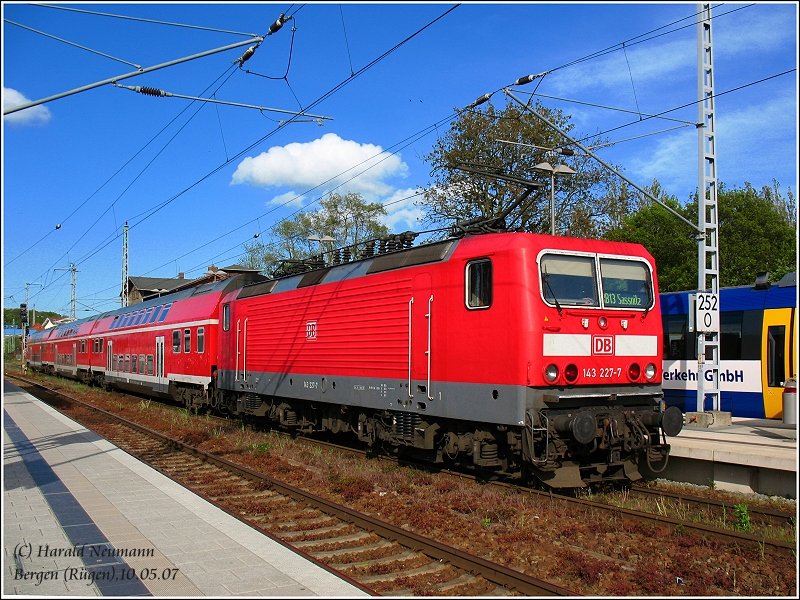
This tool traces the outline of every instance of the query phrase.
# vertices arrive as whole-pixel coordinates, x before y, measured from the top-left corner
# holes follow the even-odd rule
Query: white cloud
[[[37,125],[48,123],[51,117],[51,113],[49,109],[43,105],[39,105],[30,108],[12,113],[3,117],[6,123],[24,125],[28,124]],[[30,100],[16,90],[9,88],[3,87],[2,97],[3,99],[3,111],[28,103]]]
[[[291,143],[281,147],[276,146],[257,156],[245,158],[238,166],[232,177],[232,184],[248,183],[252,185],[271,187],[289,186],[314,188],[322,185],[326,191],[343,184],[344,192],[357,192],[369,199],[392,192],[392,187],[384,181],[390,177],[405,176],[409,168],[398,156],[383,151],[380,146],[343,139],[333,133],[329,133],[316,140],[305,143]]]
[[[630,89],[631,75],[637,86],[652,82],[656,82],[679,71],[694,68],[696,47],[681,40],[654,45],[645,44],[615,51],[602,58],[584,62],[557,72],[547,77],[544,81],[548,89],[554,89],[557,94],[572,94],[576,92],[592,90],[609,90]]]
[[[654,179],[658,179],[662,186],[669,194],[677,196],[680,201],[688,200],[688,194],[696,191],[697,171],[697,130],[688,128],[677,133],[664,136],[656,141],[652,151],[646,154],[638,155],[629,160],[626,170],[633,174],[633,180],[639,184],[650,185]]]
[[[757,186],[770,183],[775,176],[783,185],[793,185],[797,157],[795,120],[796,106],[793,95],[787,94],[762,103],[746,106],[736,110],[718,111],[716,140],[717,178],[730,186],[742,185],[745,180]],[[626,166],[636,182],[650,184],[655,177],[669,193],[674,193],[683,201],[697,189],[697,132],[692,127],[675,133],[658,138],[649,153],[629,159]]]
[[[398,189],[390,196],[380,202],[386,207],[387,215],[381,219],[391,232],[398,232],[409,229],[416,230],[419,226],[422,220],[424,214],[421,208],[414,205],[423,197],[418,194],[416,189]]]
[[[786,13],[797,9],[788,5],[783,7],[777,6],[768,7],[762,6],[757,11],[749,10],[741,10],[714,21],[714,52],[716,57],[746,54],[750,56],[764,52],[770,52],[784,48],[787,43],[794,44],[795,27],[791,23],[792,16]]]
[[[303,194],[299,194],[293,191],[290,191],[274,197],[266,203],[267,205],[303,207],[306,198]]]

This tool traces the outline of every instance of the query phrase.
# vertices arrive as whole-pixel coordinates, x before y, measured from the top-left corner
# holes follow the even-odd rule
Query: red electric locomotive
[[[638,461],[661,463],[670,451],[663,434],[676,435],[682,427],[682,413],[664,409],[661,387],[661,328],[654,260],[640,245],[519,233],[497,233],[469,236],[378,255],[231,290],[222,299],[219,337],[220,353],[214,403],[234,412],[267,417],[298,431],[352,432],[374,449],[380,446],[440,463],[465,462],[482,469],[518,476],[532,473],[553,487],[578,487],[594,481],[639,478]]]

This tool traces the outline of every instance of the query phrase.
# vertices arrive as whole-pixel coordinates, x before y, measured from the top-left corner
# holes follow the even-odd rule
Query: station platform
[[[643,468],[641,474],[670,480],[708,486],[713,484],[718,489],[744,493],[755,493],[797,500],[797,467],[798,463],[797,440],[798,426],[783,424],[781,420],[732,417],[729,424],[705,426],[686,424],[678,436],[666,438],[671,447],[670,457],[666,469],[659,473]]]
[[[6,381],[3,385],[3,596],[169,596],[173,597],[240,596],[360,597],[370,595],[313,561],[243,523]]]

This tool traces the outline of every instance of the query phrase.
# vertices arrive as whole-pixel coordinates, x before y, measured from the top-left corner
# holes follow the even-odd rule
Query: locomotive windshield
[[[541,285],[543,296],[546,302],[557,307],[570,306],[649,309],[653,301],[652,283],[646,264],[640,261],[613,258],[599,258],[581,255],[544,254],[540,261]]]

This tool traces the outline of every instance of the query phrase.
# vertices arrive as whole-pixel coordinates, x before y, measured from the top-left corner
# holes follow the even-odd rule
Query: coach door
[[[72,343],[72,349],[71,370],[74,377],[77,373],[77,343]]]
[[[764,315],[762,349],[762,385],[764,400],[764,409],[766,418],[777,418],[782,416],[782,395],[785,383],[790,371],[789,359],[791,351],[790,341],[792,309],[787,308],[765,310]]]
[[[164,336],[158,336],[156,339],[155,362],[155,383],[158,385],[165,385],[165,367],[164,340]]]
[[[107,341],[106,364],[106,377],[112,373],[112,357],[113,345],[111,340]]]

